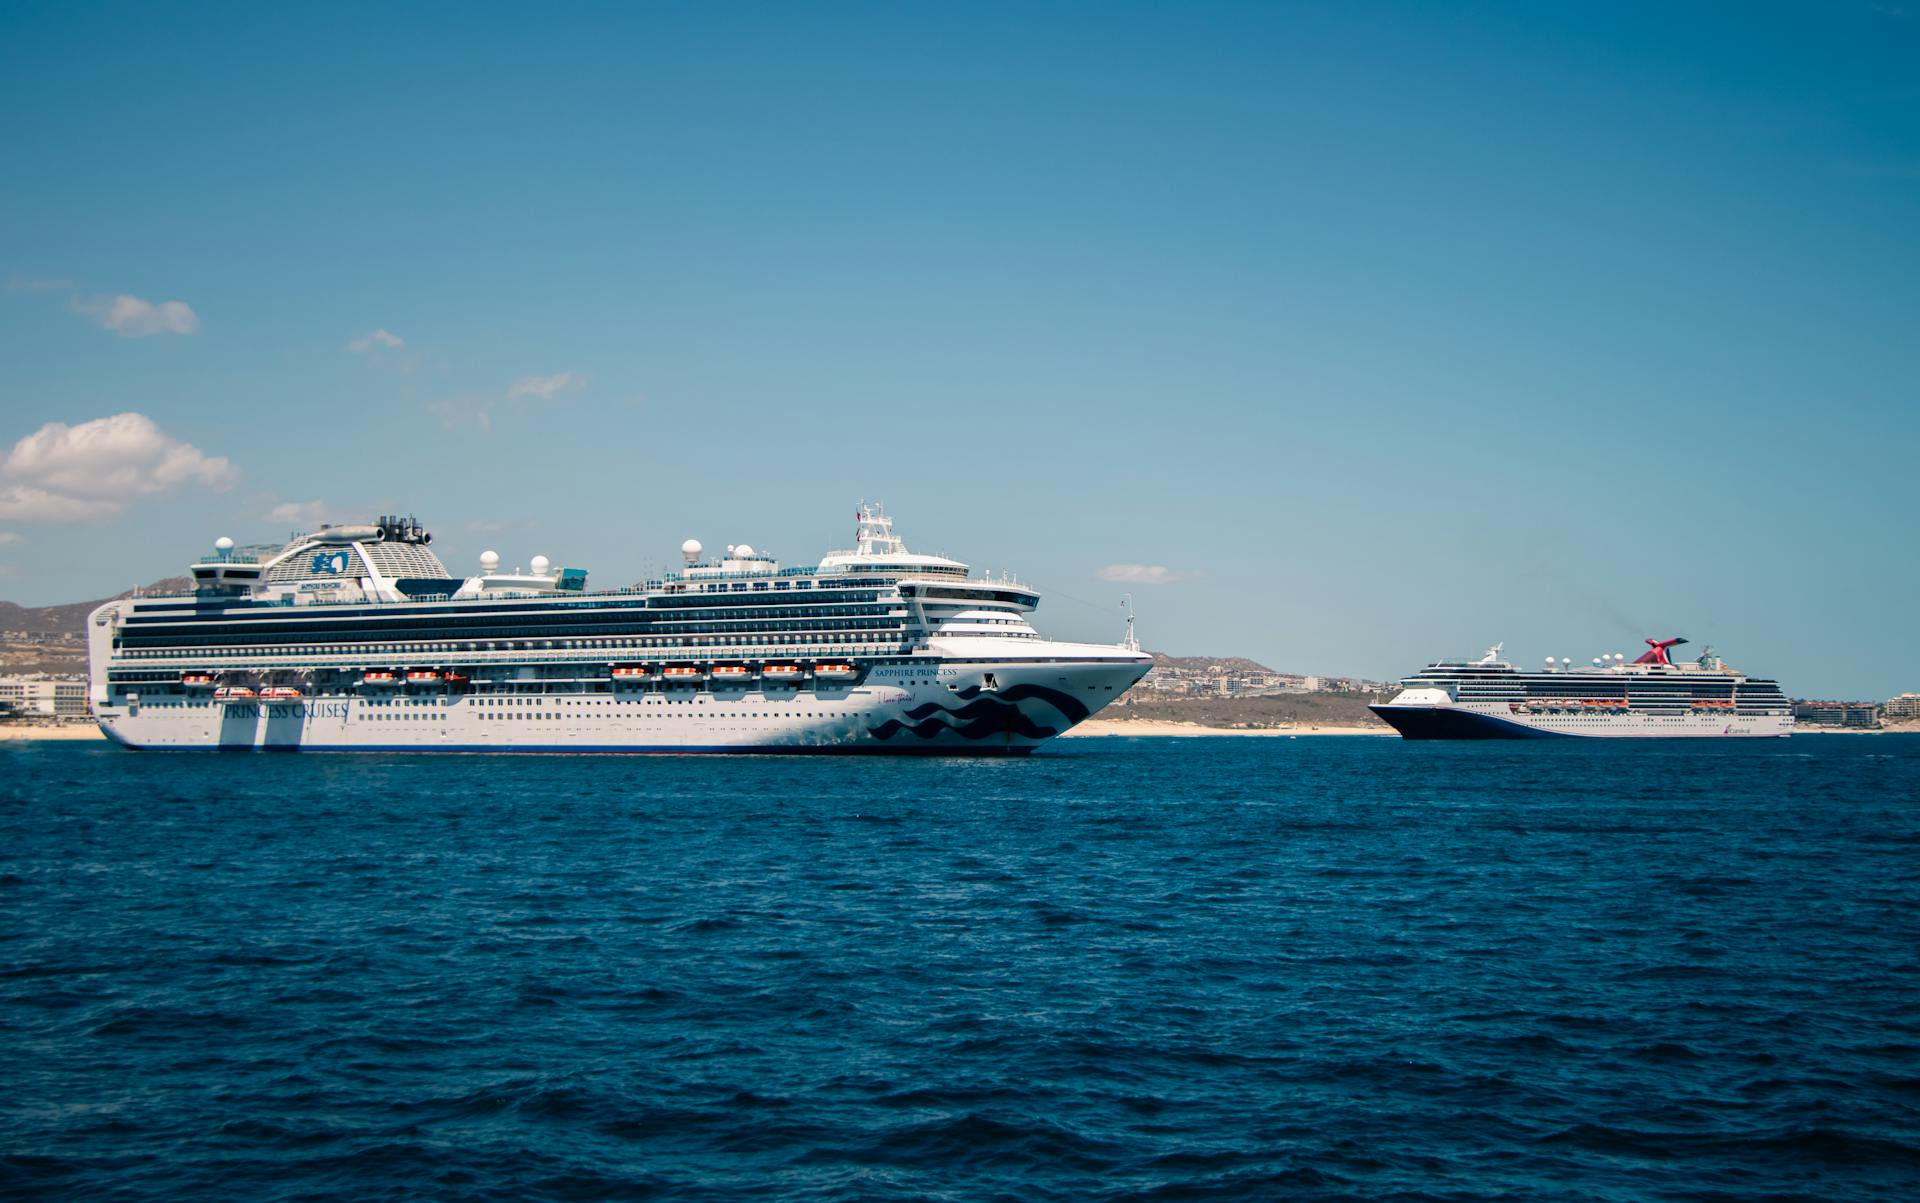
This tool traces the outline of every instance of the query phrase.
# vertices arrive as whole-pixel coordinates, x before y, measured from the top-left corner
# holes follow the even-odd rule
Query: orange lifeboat
[[[687,684],[698,683],[702,675],[701,671],[695,666],[676,665],[664,668],[662,675],[668,683]]]
[[[297,688],[285,686],[272,686],[262,690],[259,695],[262,699],[282,701],[291,700],[298,700],[302,698],[302,692]]]
[[[214,686],[214,679],[211,675],[202,673],[187,673],[182,675],[181,684],[189,688],[208,688]]]
[[[817,680],[826,681],[845,681],[854,679],[857,675],[857,670],[850,664],[836,662],[819,664],[815,669],[815,676]]]
[[[763,680],[774,683],[790,683],[799,681],[804,675],[803,670],[796,664],[771,664],[763,667],[762,672]]]
[[[214,694],[215,700],[253,700],[256,696],[255,691],[249,687],[243,686],[224,686],[215,690]]]
[[[430,685],[439,684],[442,680],[442,674],[434,670],[413,670],[406,673],[406,682],[410,685]]]
[[[711,675],[715,683],[722,684],[743,684],[750,680],[752,674],[750,669],[744,666],[734,665],[721,665],[713,667]]]
[[[394,673],[387,671],[375,670],[366,672],[359,680],[359,684],[364,687],[391,687],[398,684],[398,679]]]

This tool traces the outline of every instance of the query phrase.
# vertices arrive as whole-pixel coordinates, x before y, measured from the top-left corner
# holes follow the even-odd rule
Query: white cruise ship
[[[861,506],[854,549],[831,553],[814,566],[786,568],[745,544],[707,561],[697,540],[683,543],[681,570],[627,589],[587,591],[585,572],[534,558],[527,571],[502,572],[497,554],[483,553],[478,575],[453,577],[429,547],[431,536],[410,518],[323,528],[280,547],[241,549],[221,538],[213,556],[192,566],[193,594],[113,600],[89,616],[90,703],[107,736],[129,748],[528,752],[849,752],[1026,753],[1114,701],[1151,667],[1129,630],[1122,646],[1048,641],[1027,621],[1040,595],[1011,579],[982,577],[954,559],[909,552],[878,507]]]
[[[1477,661],[1440,661],[1401,681],[1402,689],[1392,700],[1369,708],[1409,739],[1482,739],[1556,737],[1745,737],[1790,735],[1793,722],[1792,708],[1776,681],[1747,676],[1730,668],[1709,649],[1695,661],[1673,662],[1669,651],[1686,639],[1646,639],[1649,650],[1631,663],[1621,654],[1594,658],[1589,666],[1548,657],[1543,671],[1526,672],[1501,659],[1502,645],[1496,645]]]

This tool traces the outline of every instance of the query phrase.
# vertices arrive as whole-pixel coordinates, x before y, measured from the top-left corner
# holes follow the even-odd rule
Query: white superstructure
[[[1502,645],[1496,645],[1477,661],[1440,661],[1401,681],[1403,688],[1391,701],[1369,707],[1408,739],[1482,739],[1556,737],[1737,737],[1789,735],[1793,725],[1792,707],[1775,680],[1749,677],[1729,667],[1709,649],[1695,661],[1674,663],[1668,650],[1687,641],[1646,639],[1650,650],[1629,663],[1623,654],[1595,657],[1589,666],[1549,657],[1542,671],[1524,671],[1501,659]]]
[[[390,517],[365,526],[323,528],[276,548],[241,549],[222,538],[213,556],[193,565],[193,595],[119,599],[90,615],[90,701],[103,730],[134,748],[289,750],[1027,752],[1113,701],[1151,667],[1130,636],[1122,646],[1048,641],[1027,621],[1040,595],[1013,580],[979,577],[960,561],[909,552],[877,506],[860,507],[854,547],[793,569],[742,543],[709,560],[696,539],[682,544],[682,570],[629,589],[588,592],[585,573],[535,557],[524,570],[502,571],[498,555],[484,552],[478,575],[453,577],[430,549],[431,536],[412,520]]]

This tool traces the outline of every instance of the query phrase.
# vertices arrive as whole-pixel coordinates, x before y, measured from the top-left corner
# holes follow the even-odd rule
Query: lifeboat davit
[[[857,671],[852,665],[843,663],[825,663],[815,666],[815,678],[824,681],[842,681],[854,679],[857,675]]]

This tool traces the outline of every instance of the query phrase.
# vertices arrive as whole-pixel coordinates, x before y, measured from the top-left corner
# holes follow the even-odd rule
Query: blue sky
[[[1912,496],[1920,428],[1920,4],[1776,4],[850,5],[519,7],[7,5],[0,28],[0,534],[0,596],[33,604],[89,598],[176,572],[218,534],[263,541],[309,521],[404,508],[422,516],[456,569],[490,546],[514,563],[542,552],[617,585],[666,564],[682,538],[753,543],[797,563],[845,542],[860,498],[885,500],[910,544],[1016,572],[1047,590],[1044,630],[1117,640],[1120,593],[1135,592],[1145,642],[1176,654],[1248,654],[1282,669],[1389,676],[1502,639],[1518,658],[1635,650],[1641,636],[1683,633],[1803,695],[1879,696],[1920,686]]]

